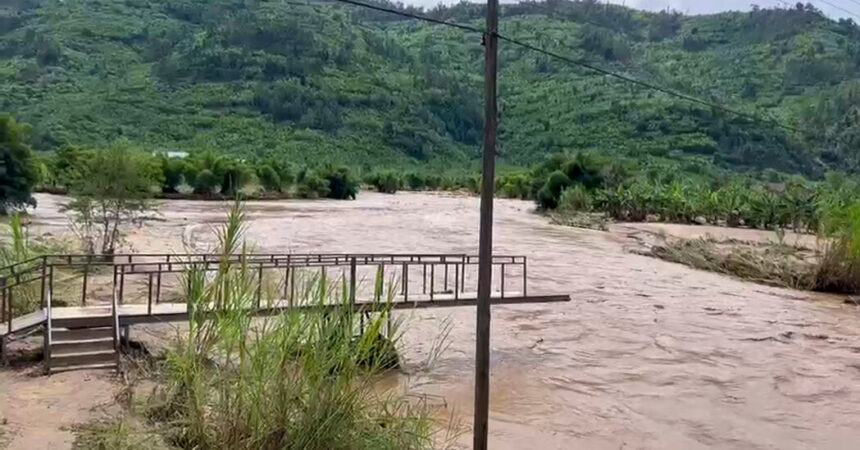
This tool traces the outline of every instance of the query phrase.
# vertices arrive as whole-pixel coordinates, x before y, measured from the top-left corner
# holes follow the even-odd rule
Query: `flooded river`
[[[494,449],[685,449],[708,448],[743,449],[854,449],[860,447],[860,308],[841,304],[843,299],[752,284],[626,252],[629,239],[622,233],[593,231],[549,225],[542,217],[532,214],[529,202],[498,200],[496,209],[495,252],[529,256],[530,293],[568,293],[574,299],[571,303],[493,307],[490,447]],[[436,252],[477,253],[478,199],[409,193],[392,196],[363,192],[356,202],[296,201],[249,203],[248,237],[264,252]],[[475,324],[473,307],[411,313],[405,341],[407,359],[420,362],[447,318],[452,324],[448,350],[427,370],[418,370],[408,377],[409,391],[436,397],[468,432],[471,416]],[[164,205],[159,220],[132,234],[130,242],[135,251],[180,252],[188,244],[201,251],[212,243],[208,228],[224,218],[224,206],[218,203],[174,201]],[[35,230],[59,233],[66,229],[64,216],[58,212],[59,197],[40,196],[35,216]],[[458,440],[468,446],[472,439],[467,433]]]

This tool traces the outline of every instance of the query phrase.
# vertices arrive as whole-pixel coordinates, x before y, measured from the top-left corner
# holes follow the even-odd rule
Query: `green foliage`
[[[71,202],[65,207],[73,213],[73,228],[81,239],[84,250],[88,253],[114,254],[129,226],[142,224],[156,207],[150,200],[154,190],[158,190],[164,183],[160,161],[152,155],[123,145],[119,145],[107,150],[96,152],[78,169],[77,175],[70,185]]]
[[[577,153],[571,156],[563,153],[558,153],[550,156],[541,164],[532,169],[531,174],[532,180],[529,184],[526,180],[519,181],[524,189],[526,185],[530,185],[530,189],[540,208],[547,209],[554,209],[558,206],[562,193],[570,186],[581,186],[587,190],[593,190],[604,186],[607,176],[603,173],[618,168],[617,164],[610,165],[608,162],[602,161],[590,153]],[[616,179],[620,173],[612,174]]]
[[[172,158],[166,155],[159,155],[162,173],[164,179],[164,183],[162,188],[162,192],[167,193],[177,193],[179,186],[184,182],[184,175],[187,171],[185,162],[177,158]]]
[[[33,144],[43,150],[60,150],[71,144],[104,149],[122,137],[144,148],[231,155],[251,166],[265,159],[279,175],[284,190],[293,184],[271,160],[317,168],[329,163],[346,164],[362,171],[390,168],[435,172],[452,167],[477,168],[482,133],[481,84],[482,51],[479,43],[463,39],[462,33],[371,11],[355,11],[338,5],[236,0],[200,1],[70,0],[59,2],[24,2],[2,26],[0,37],[0,109],[12,111],[34,124]],[[500,47],[501,89],[505,118],[500,129],[504,165],[526,167],[558,151],[598,151],[609,158],[694,162],[700,170],[746,172],[769,168],[816,177],[833,168],[860,171],[857,82],[845,81],[857,77],[860,33],[854,23],[830,21],[811,7],[778,8],[705,16],[683,16],[674,12],[649,13],[587,1],[505,4],[502,32],[587,62],[813,131],[800,135],[585,73],[580,69],[510,45]],[[473,4],[437,7],[425,13],[456,22],[481,24],[481,12]],[[227,170],[217,190],[228,195],[249,181],[251,172],[240,164]],[[447,182],[475,191],[478,186],[466,179]],[[175,189],[173,171],[164,190]],[[224,173],[207,165],[209,171],[220,179]],[[515,183],[506,195],[520,196]],[[186,171],[183,183],[197,185]],[[543,185],[528,188],[533,198]],[[64,184],[59,167],[55,183]]]
[[[258,179],[265,190],[273,192],[278,192],[282,190],[282,181],[280,176],[275,169],[268,165],[264,164],[256,168],[256,174]]]
[[[373,186],[377,191],[382,193],[393,194],[403,187],[403,180],[399,173],[395,171],[390,170],[388,171],[384,171],[372,174],[365,178],[365,182]]]
[[[589,193],[583,185],[577,184],[564,190],[561,195],[558,202],[558,209],[564,211],[589,211],[591,208],[591,200],[589,196]]]
[[[349,168],[344,166],[338,167],[328,166],[321,170],[320,177],[328,181],[327,197],[335,199],[355,199],[358,192],[359,182],[352,173]]]
[[[814,275],[814,289],[823,291],[856,294],[860,293],[860,202],[855,201],[849,205],[836,207],[832,205],[826,206],[822,223],[821,235],[824,242],[824,249]]]
[[[411,172],[406,174],[405,181],[405,186],[410,190],[415,191],[419,191],[424,189],[428,187],[428,182],[427,178],[416,172]]]
[[[496,189],[497,195],[508,198],[528,199],[530,196],[529,178],[527,174],[523,173],[511,173],[507,174],[504,174],[497,178],[496,183]]]
[[[33,157],[33,152],[27,144],[31,128],[28,124],[17,123],[13,117],[6,115],[0,115],[0,169],[0,215],[5,215],[9,209],[18,208],[29,205],[35,207],[35,201],[30,194],[38,179],[38,173]]]
[[[9,241],[0,240],[0,268],[26,261],[37,255],[37,250],[32,247],[27,229],[23,226],[20,215],[16,212],[8,223]],[[35,311],[39,308],[41,299],[35,283],[27,283],[11,289],[14,300],[11,306],[13,318],[25,314]],[[7,311],[3,310],[0,314],[5,320],[7,317]],[[11,273],[0,273],[0,275],[9,276]],[[10,278],[10,282],[14,282],[14,278]]]
[[[199,194],[211,195],[217,191],[220,185],[219,178],[209,169],[201,169],[194,177],[194,193]]]
[[[32,275],[39,271],[42,261],[38,257],[44,255],[53,255],[65,253],[70,253],[68,246],[62,241],[49,236],[38,236],[31,240],[27,227],[18,212],[10,217],[8,223],[2,225],[0,232],[0,268],[29,261],[29,263],[17,266],[15,272],[19,274],[28,272]],[[29,277],[25,276],[20,284],[11,288],[11,294],[6,298],[12,298],[11,309],[13,318],[30,313],[37,310],[41,307],[41,285],[39,277],[26,282]],[[0,270],[0,276],[8,277],[7,284],[15,283],[15,278],[9,270]],[[0,312],[0,320],[7,320],[7,310]],[[66,276],[58,272],[57,276]]]
[[[360,314],[347,304],[350,296],[338,291],[338,282],[331,283],[323,274],[296,287],[295,305],[307,308],[324,308],[344,302],[344,307],[327,309],[324,314],[295,308],[265,318],[253,317],[258,306],[256,269],[247,264],[247,257],[236,261],[235,255],[246,255],[247,244],[243,241],[244,215],[237,203],[218,235],[220,262],[215,272],[194,268],[184,274],[183,284],[191,315],[187,334],[169,350],[161,379],[163,387],[153,397],[149,418],[162,426],[168,442],[178,447],[217,449],[253,448],[266,449],[433,449],[430,420],[426,407],[378,391],[376,380],[385,369],[396,363],[397,323],[393,322],[387,337],[381,332],[390,315],[390,301],[381,300],[378,312],[370,315],[363,327],[359,327]],[[266,290],[266,298],[275,298],[283,289],[283,283]],[[384,292],[381,269],[375,283],[377,293]]]
[[[159,161],[151,155],[136,149],[123,145],[119,145],[110,149],[94,152],[82,167],[78,168],[79,172],[70,186],[70,192],[76,197],[89,197],[95,199],[119,198],[128,199],[142,199],[150,197],[153,191],[163,184],[164,180]]]
[[[591,153],[559,154],[552,155],[531,170],[526,181],[539,208],[552,209],[572,205],[570,209],[603,211],[611,218],[623,221],[655,220],[680,223],[702,223],[768,229],[790,229],[803,232],[818,232],[822,218],[831,215],[827,211],[849,207],[860,192],[860,186],[837,172],[828,173],[825,182],[812,182],[798,176],[788,176],[772,170],[763,171],[757,178],[732,176],[716,173],[703,173],[694,166],[651,161],[605,160]],[[510,176],[503,175],[496,186],[502,186]]]
[[[94,151],[72,146],[65,146],[53,154],[53,157],[49,159],[49,169],[54,173],[50,178],[54,186],[62,186],[68,188],[81,176],[80,172],[90,163],[88,162],[93,156]]]
[[[538,191],[537,200],[538,206],[544,209],[555,209],[558,205],[559,198],[564,190],[571,186],[571,180],[561,170],[557,170],[549,175],[543,187]]]
[[[297,180],[297,195],[302,198],[307,198],[311,199],[329,196],[330,182],[315,172],[306,169],[299,173]]]

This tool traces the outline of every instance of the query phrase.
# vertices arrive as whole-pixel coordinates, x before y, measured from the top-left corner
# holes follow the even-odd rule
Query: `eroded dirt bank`
[[[711,448],[850,449],[860,440],[860,309],[842,303],[842,298],[760,286],[626,252],[629,237],[621,231],[600,232],[549,225],[545,219],[530,213],[531,203],[499,199],[496,210],[496,252],[528,255],[531,293],[570,293],[574,300],[567,304],[494,307],[492,328],[491,447],[495,449],[644,448],[679,449]],[[411,193],[389,196],[364,192],[355,202],[305,201],[250,203],[248,235],[265,252],[477,252],[478,199]],[[467,308],[413,313],[406,336],[407,358],[423,359],[444,318],[453,320],[450,347],[430,370],[410,377],[411,391],[442,396],[455,417],[469,422],[471,415],[475,312]],[[200,251],[213,244],[207,228],[223,218],[224,205],[210,202],[171,201],[162,208],[161,219],[132,234],[133,250],[179,252],[186,243]],[[40,196],[33,231],[65,232],[65,219],[57,207],[60,197]],[[0,408],[9,408],[10,391],[28,383],[3,374]],[[463,435],[461,442],[468,445],[471,437]]]

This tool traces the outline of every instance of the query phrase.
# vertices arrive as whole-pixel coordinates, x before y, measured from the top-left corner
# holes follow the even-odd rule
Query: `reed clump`
[[[384,303],[359,326],[360,311],[331,305],[348,301],[345,282],[327,280],[324,274],[307,281],[297,295],[296,304],[307,307],[303,310],[293,309],[260,319],[251,312],[258,299],[255,272],[234,255],[248,253],[242,238],[244,215],[237,203],[219,235],[221,261],[215,273],[192,268],[185,275],[185,295],[192,311],[188,332],[167,354],[158,389],[152,398],[148,413],[151,420],[159,424],[170,444],[182,448],[233,449],[417,449],[433,448],[432,425],[426,404],[379,391],[375,385],[384,371],[397,365],[397,323],[389,320],[390,309]],[[375,279],[381,293],[381,273]]]

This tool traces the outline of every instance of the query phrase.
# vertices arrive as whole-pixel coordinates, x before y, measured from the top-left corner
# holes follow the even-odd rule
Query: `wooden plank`
[[[45,313],[43,309],[29,314],[15,318],[11,322],[11,333],[17,333],[28,331],[40,326],[45,322]],[[0,336],[4,336],[10,333],[10,331],[7,323],[0,324]]]

